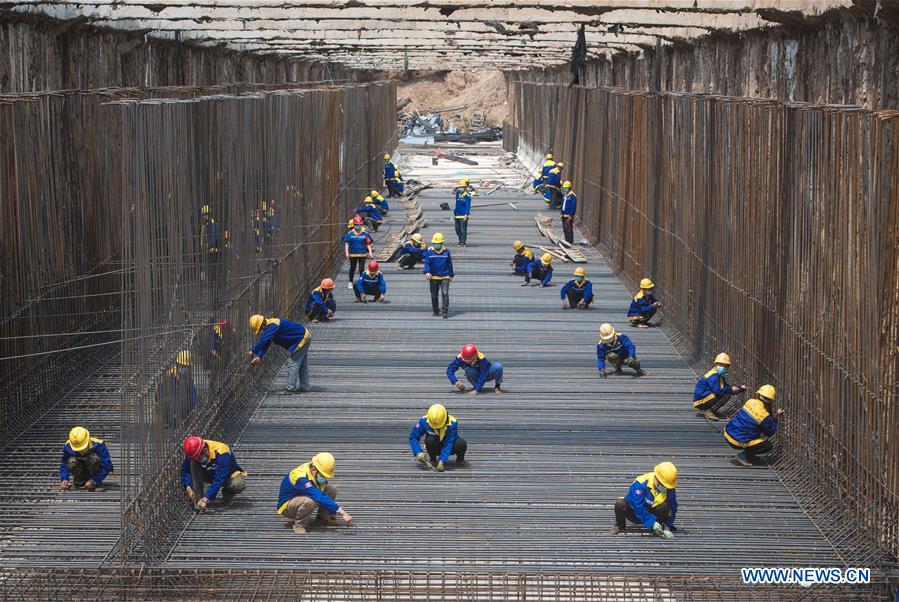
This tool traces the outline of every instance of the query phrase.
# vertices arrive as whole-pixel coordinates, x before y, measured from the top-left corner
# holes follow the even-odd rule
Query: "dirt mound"
[[[509,109],[505,79],[502,71],[491,71],[467,72],[459,71],[420,73],[406,81],[397,81],[397,99],[412,98],[412,103],[403,108],[407,110],[416,109],[422,114],[431,113],[438,113],[444,117],[447,124],[458,114],[464,123],[459,123],[459,118],[455,119],[459,127],[463,127],[477,111],[486,112],[486,125],[502,125],[503,120],[508,116]]]

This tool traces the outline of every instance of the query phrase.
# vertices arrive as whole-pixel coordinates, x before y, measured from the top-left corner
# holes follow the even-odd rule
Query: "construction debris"
[[[587,263],[586,257],[581,249],[567,242],[559,234],[555,228],[552,217],[538,213],[535,219],[538,229],[543,236],[550,239],[554,244],[558,245],[558,249],[552,250],[540,248],[556,256],[560,254],[564,255],[567,259],[577,263]]]
[[[413,108],[411,111],[403,109],[411,102],[406,98],[398,102],[397,109],[398,128],[402,134],[399,142],[409,144],[433,144],[437,142],[455,142],[474,143],[486,141],[494,141],[502,139],[502,128],[495,126],[485,127],[485,112],[476,112],[470,121],[466,124],[459,113],[448,119],[435,112],[423,115]],[[460,124],[464,131],[460,131]]]

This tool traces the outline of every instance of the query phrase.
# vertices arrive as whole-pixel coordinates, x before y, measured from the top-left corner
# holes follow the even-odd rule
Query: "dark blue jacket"
[[[423,452],[420,440],[427,435],[433,435],[438,437],[441,442],[441,450],[438,461],[443,462],[447,462],[451,454],[453,445],[458,437],[458,424],[456,418],[450,415],[448,418],[448,423],[443,429],[435,430],[428,424],[426,416],[421,418],[412,429],[409,436],[409,441],[413,456]]]
[[[735,416],[729,421],[724,430],[724,436],[730,442],[741,447],[747,447],[761,442],[766,438],[774,435],[777,429],[778,420],[770,415],[764,403],[758,399],[749,399]]]
[[[605,369],[605,358],[608,353],[613,352],[623,359],[629,357],[636,357],[636,351],[633,344],[627,335],[616,333],[615,339],[608,343],[603,343],[601,340],[597,345],[597,369],[601,370]]]
[[[541,281],[541,285],[546,286],[551,281],[553,272],[552,265],[543,265],[541,259],[536,259],[528,265],[528,274],[531,278],[536,267],[541,267],[544,271]]]
[[[534,259],[534,253],[526,246],[517,251],[513,257],[514,271],[517,272],[528,272],[529,265]]]
[[[368,246],[372,244],[372,239],[364,229],[357,233],[354,229],[348,232],[344,237],[344,242],[349,244],[349,253],[350,257],[368,257]]]
[[[377,290],[382,295],[386,294],[387,287],[383,275],[380,271],[375,274],[370,274],[367,269],[363,271],[360,277],[356,282],[355,289],[359,295],[368,294],[373,295]]]
[[[278,344],[292,354],[307,343],[310,337],[309,331],[302,325],[288,320],[273,318],[268,318],[261,329],[259,337],[252,349],[252,353],[259,358],[263,358],[271,343]]]
[[[454,277],[453,263],[449,249],[444,246],[439,253],[433,247],[424,252],[423,257],[424,260],[423,273],[427,274],[430,273],[433,279],[449,279]]]
[[[312,479],[311,462],[301,465],[294,469],[283,478],[280,487],[277,505],[277,513],[282,514],[288,503],[293,499],[300,496],[308,497],[316,502],[324,509],[332,514],[337,512],[341,507],[324,492],[324,486],[317,485]]]
[[[582,299],[588,299],[593,296],[591,280],[583,279],[580,284],[574,279],[572,279],[563,286],[560,292],[560,299],[565,300],[570,289],[573,290],[576,294],[580,295]]]
[[[478,357],[472,362],[467,362],[461,358],[461,355],[456,357],[452,363],[446,368],[446,374],[451,384],[455,385],[458,381],[454,373],[460,369],[466,370],[473,369],[478,371],[477,378],[473,386],[476,391],[480,392],[483,388],[487,380],[488,373],[491,366],[491,362],[485,358],[484,354],[478,352]]]
[[[237,474],[244,474],[229,446],[221,442],[206,440],[209,451],[209,457],[203,465],[205,480],[211,483],[202,496],[211,501],[214,500],[220,490],[231,477]],[[181,480],[183,487],[193,487],[190,469],[191,461],[185,457],[182,463]],[[194,489],[200,489],[198,484]]]
[[[670,504],[670,515],[662,524],[668,527],[674,527],[677,510],[676,489],[669,489],[663,492],[658,491],[653,487],[654,479],[654,472],[649,472],[637,477],[629,489],[625,499],[633,510],[635,515],[641,524],[648,529],[652,529],[653,525],[657,520],[656,516],[650,510],[666,501]]]
[[[401,248],[399,256],[408,255],[412,255],[415,260],[418,261],[422,260],[423,254],[425,251],[423,244],[416,243],[414,240],[410,239],[405,242]]]
[[[697,381],[694,390],[693,406],[697,406],[712,400],[717,396],[732,395],[732,388],[723,375],[719,375],[714,367]]]
[[[563,196],[562,204],[560,212],[560,216],[569,216],[573,217],[576,213],[577,203],[577,196],[572,192],[567,193],[569,194]]]
[[[374,203],[366,203],[355,210],[355,213],[364,216],[366,216],[370,219],[376,222],[382,222],[384,218],[379,209]]]
[[[100,485],[113,469],[111,458],[107,447],[104,441],[99,439],[91,438],[92,453],[96,453],[100,459],[101,467],[100,471],[89,478],[97,485]],[[64,446],[60,467],[60,481],[67,481],[71,478],[67,465],[69,458],[82,456],[83,454],[72,450],[70,445],[67,441]]]
[[[634,297],[630,305],[627,316],[630,318],[635,317],[639,318],[651,313],[654,309],[652,306],[657,300],[652,293],[646,293],[641,289]]]
[[[315,305],[325,313],[329,311],[336,312],[336,302],[332,293],[330,292],[326,292],[320,287],[316,287],[308,297],[304,312],[307,313],[312,310]]]
[[[394,179],[398,181],[403,181],[403,179],[396,167],[392,162],[386,162],[384,170],[384,178],[385,182],[388,180]]]
[[[471,210],[471,194],[467,191],[463,191],[457,195],[454,211],[454,217],[457,219],[466,219],[470,216]]]

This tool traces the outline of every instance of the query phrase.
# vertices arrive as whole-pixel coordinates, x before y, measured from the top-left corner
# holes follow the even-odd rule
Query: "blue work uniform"
[[[627,316],[629,320],[639,322],[648,320],[655,314],[656,308],[652,306],[657,300],[651,292],[647,292],[641,289],[634,297],[630,305]]]
[[[627,335],[616,333],[615,337],[608,344],[601,341],[598,342],[596,350],[597,354],[597,370],[605,370],[605,359],[607,354],[614,352],[619,358],[623,359],[636,356],[636,351],[633,344]]]
[[[344,242],[349,245],[349,257],[368,257],[368,246],[372,244],[372,239],[364,229],[362,229],[357,233],[354,228],[348,232],[344,237]]]
[[[559,193],[562,182],[561,170],[558,166],[551,168],[547,173],[544,188],[544,198],[547,203],[551,203],[553,192]]]
[[[356,214],[366,217],[376,223],[382,222],[384,218],[379,209],[374,203],[366,203],[355,210]]]
[[[758,399],[749,399],[732,419],[725,425],[724,436],[728,442],[737,447],[744,448],[759,444],[775,434],[778,424],[777,419],[771,416],[763,402]]]
[[[387,289],[385,279],[380,271],[374,274],[372,274],[366,269],[357,281],[355,285],[355,290],[358,295],[368,295],[381,296],[385,294]]]
[[[237,476],[247,476],[237,462],[236,458],[228,445],[216,441],[204,440],[209,452],[208,460],[203,463],[204,481],[211,483],[202,496],[210,501],[214,500],[220,490],[230,478]],[[191,471],[191,460],[185,457],[182,463],[181,476],[181,481],[184,488],[191,487],[195,489],[200,489],[202,484],[193,485]]]
[[[502,384],[503,372],[503,368],[502,364],[498,362],[487,360],[484,354],[479,352],[477,356],[472,362],[468,362],[462,359],[461,355],[457,356],[451,364],[447,367],[446,372],[447,377],[452,385],[455,385],[458,381],[454,373],[460,369],[464,369],[467,379],[476,391],[480,392],[487,381],[495,381],[497,387]]]
[[[315,482],[311,473],[311,462],[299,466],[288,473],[282,480],[280,487],[277,505],[277,513],[282,514],[291,500],[300,496],[307,497],[318,503],[323,509],[333,514],[337,513],[340,507],[331,497],[324,493],[325,485],[320,485]]]
[[[693,406],[696,407],[707,403],[718,397],[728,396],[732,395],[732,387],[726,380],[724,375],[719,374],[714,366],[698,380],[694,388]]]
[[[548,173],[551,169],[555,167],[555,162],[552,160],[546,160],[543,165],[541,169],[541,173],[539,177],[533,180],[533,185],[535,189],[539,186],[546,183]]]
[[[521,274],[527,274],[529,266],[534,260],[534,253],[526,246],[518,250],[513,257],[514,272]]]
[[[273,318],[267,318],[260,330],[259,337],[252,349],[252,353],[259,358],[264,357],[272,342],[286,349],[291,355],[307,344],[310,338],[310,332],[302,325],[288,320]]]
[[[387,215],[389,211],[389,203],[383,196],[379,195],[372,198],[374,203],[383,214]]]
[[[422,438],[428,435],[436,436],[441,441],[441,450],[438,460],[441,462],[448,462],[449,458],[452,453],[453,445],[458,438],[458,422],[454,416],[448,414],[447,419],[447,423],[442,429],[434,429],[428,424],[426,416],[421,418],[412,429],[409,435],[409,441],[412,454],[416,456],[423,451],[420,443]]]
[[[100,486],[105,479],[113,470],[113,466],[107,446],[103,440],[90,437],[90,445],[86,449],[79,452],[74,451],[68,441],[64,445],[60,466],[60,481],[66,481],[70,480],[70,472],[67,465],[70,458],[82,458],[89,454],[96,454],[100,462],[100,470],[89,477],[96,485]]]
[[[593,299],[592,282],[584,278],[579,283],[577,279],[570,280],[561,288],[560,297],[564,301],[568,296],[569,292],[571,293],[575,304],[583,300],[587,302]]]
[[[561,217],[574,217],[576,213],[577,203],[577,197],[575,193],[571,192],[563,196],[560,212]]]
[[[427,274],[430,273],[432,279],[439,280],[450,279],[454,277],[454,271],[452,259],[450,251],[444,246],[439,252],[432,247],[427,250],[423,255],[424,260],[423,273]]]
[[[652,529],[654,524],[658,519],[650,510],[667,501],[670,509],[670,514],[663,524],[670,528],[674,526],[677,510],[676,489],[669,489],[661,491],[654,488],[654,472],[649,472],[637,477],[628,490],[625,500],[631,508],[641,524],[648,529]]]
[[[423,243],[419,243],[413,239],[409,239],[404,243],[399,252],[400,253],[399,257],[402,258],[407,255],[410,257],[404,262],[413,264],[422,260],[425,249]]]
[[[329,311],[336,312],[336,302],[331,291],[327,291],[318,286],[311,293],[308,298],[303,312],[308,314],[315,306],[326,315]]]
[[[528,280],[536,275],[533,272],[538,271],[538,276],[542,276],[540,282],[541,286],[545,286],[549,284],[552,278],[553,269],[551,264],[543,264],[541,259],[537,259],[530,263],[527,270]]]
[[[458,195],[457,193],[454,211],[454,216],[457,220],[461,219],[466,220],[470,217],[471,209],[471,195],[467,190],[463,189]]]

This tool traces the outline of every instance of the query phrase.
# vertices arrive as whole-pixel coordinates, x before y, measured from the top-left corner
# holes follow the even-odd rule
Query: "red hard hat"
[[[189,436],[184,440],[183,447],[184,453],[188,460],[194,461],[200,458],[205,445],[205,442],[202,437],[196,436]]]
[[[473,344],[467,344],[462,348],[461,355],[462,359],[466,361],[470,361],[477,357],[478,353],[477,347]]]
[[[328,290],[333,289],[335,288],[335,284],[332,278],[326,278],[321,281],[320,288]]]
[[[363,223],[363,219],[360,215],[355,215],[353,218],[353,224],[356,225],[362,225]]]
[[[368,264],[368,270],[370,273],[374,273],[378,272],[379,268],[379,265],[377,261],[370,261]]]

